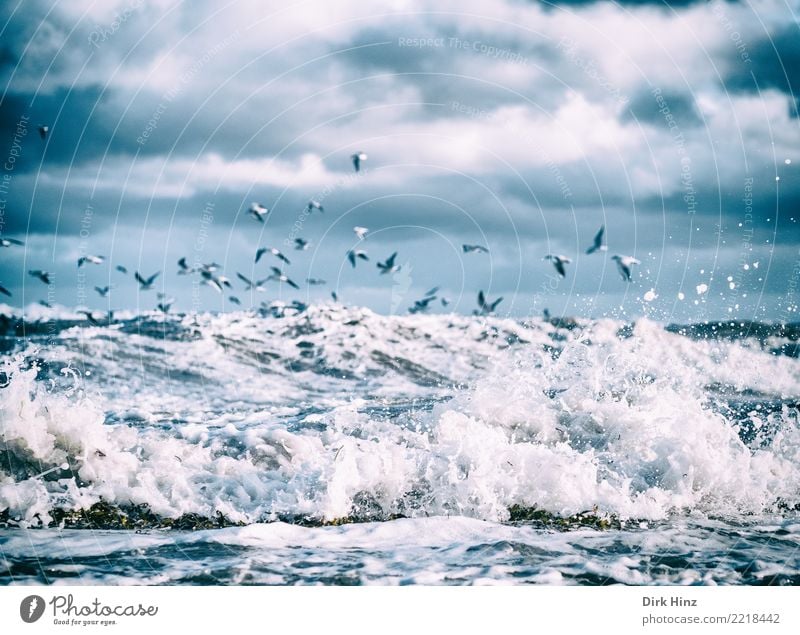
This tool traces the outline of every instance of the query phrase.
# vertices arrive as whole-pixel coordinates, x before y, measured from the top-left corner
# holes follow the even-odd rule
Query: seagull
[[[211,273],[220,269],[221,265],[218,264],[214,262],[207,264],[202,264],[201,269],[201,270],[206,272]]]
[[[162,301],[157,304],[157,309],[165,314],[169,312],[172,305],[175,301],[174,297],[167,299],[162,299]]]
[[[101,297],[107,297],[107,295],[111,287],[107,286],[103,287],[95,286],[94,288],[98,293]]]
[[[321,212],[324,212],[324,208],[320,202],[312,199],[308,203],[307,208],[309,212],[311,212],[315,209]]]
[[[299,289],[299,286],[286,276],[279,268],[275,267],[271,267],[272,273],[268,278],[268,280],[275,280],[280,282],[284,282],[295,289]]]
[[[381,275],[396,272],[400,270],[400,265],[395,265],[395,259],[397,255],[397,252],[395,252],[383,263],[378,262],[377,266],[381,271]]]
[[[503,297],[498,298],[494,302],[490,303],[487,300],[485,295],[482,289],[479,293],[477,298],[480,311],[476,311],[475,314],[486,315],[494,312],[496,308],[500,303],[503,299]]]
[[[363,240],[368,232],[369,230],[368,228],[360,226],[356,226],[352,228],[354,233],[355,233],[359,240]]]
[[[37,278],[44,283],[49,285],[51,282],[50,273],[40,270],[29,270],[29,275]]]
[[[9,247],[13,245],[21,246],[25,243],[17,239],[7,238],[2,238],[0,241],[0,247]]]
[[[152,289],[153,283],[160,272],[157,272],[148,278],[143,278],[137,270],[134,275],[135,279],[140,285],[140,291],[144,291]]]
[[[445,297],[441,297],[440,300],[441,304],[443,307],[447,307],[450,303],[451,302],[450,299]]]
[[[275,256],[280,260],[288,264],[292,264],[281,251],[276,248],[272,247],[267,248],[259,248],[257,251],[255,260],[256,264],[264,253],[269,252]]]
[[[102,264],[105,260],[105,256],[93,255],[87,255],[79,258],[77,262],[79,267],[83,266],[87,262],[98,265]]]
[[[186,275],[196,272],[195,268],[189,267],[184,256],[178,260],[179,271],[178,269],[178,275]]]
[[[9,297],[12,297],[12,295],[4,286],[0,285],[0,293]]]
[[[413,307],[408,308],[409,313],[415,314],[415,313],[427,311],[429,303],[436,299],[435,295],[429,297],[425,297],[420,300],[416,300]]]
[[[481,245],[477,245],[463,244],[462,247],[464,253],[478,252],[479,253],[489,253],[489,249]]]
[[[322,285],[326,284],[326,280],[318,278],[306,278],[306,283],[312,286],[321,285]]]
[[[557,255],[549,254],[542,259],[544,260],[549,260],[553,262],[553,265],[561,277],[565,277],[566,273],[565,269],[565,265],[571,263],[571,259],[567,257],[562,255]]]
[[[591,254],[597,251],[607,251],[607,246],[603,242],[604,230],[604,226],[601,227],[594,238],[593,244],[586,250],[586,254]]]
[[[124,274],[127,274],[128,272],[127,268],[122,265],[117,265],[116,268],[117,271]]]
[[[262,286],[268,279],[259,280],[254,282],[242,274],[237,271],[237,277],[247,285],[244,291],[248,291],[252,289],[256,291],[261,292],[265,291],[265,288]]]
[[[235,296],[229,296],[229,301],[233,304],[240,306],[241,304],[240,300]]]
[[[631,280],[631,267],[634,265],[639,265],[642,263],[633,257],[621,255],[613,255],[611,258],[616,261],[617,267],[621,276],[625,281],[630,282]]]
[[[52,305],[46,301],[44,300],[39,300],[38,303],[42,306],[46,307],[47,308],[52,308]]]
[[[45,125],[41,125],[37,127],[41,138],[43,140],[45,139],[49,131],[49,126]]]
[[[93,313],[92,311],[86,310],[80,310],[76,312],[84,315],[89,322],[94,325],[98,325],[100,324],[98,320],[94,318]]]
[[[360,151],[350,156],[355,170],[355,172],[359,172],[360,168],[361,162],[366,161],[368,157],[365,153]]]
[[[296,250],[307,250],[309,245],[309,241],[299,237],[294,239],[294,245]]]
[[[223,291],[223,287],[232,288],[232,284],[228,278],[224,276],[215,276],[211,270],[201,270],[201,276],[203,279],[203,283],[211,287],[220,293]]]
[[[338,302],[338,294],[335,292],[337,291],[332,291],[331,294],[331,298],[332,298],[334,302]]]
[[[270,210],[264,206],[257,202],[252,202],[248,211],[249,214],[255,218],[259,222],[263,223],[265,218]]]
[[[356,259],[361,259],[365,261],[369,261],[369,258],[365,251],[361,250],[348,250],[347,255],[348,259],[354,269],[356,266]]]

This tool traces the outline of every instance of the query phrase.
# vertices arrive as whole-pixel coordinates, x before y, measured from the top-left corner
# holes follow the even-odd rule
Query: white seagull
[[[349,250],[347,253],[347,257],[353,268],[355,269],[357,258],[368,262],[369,258],[366,252],[362,250]]]
[[[275,280],[280,282],[284,282],[295,289],[299,289],[299,286],[286,276],[279,268],[275,267],[271,267],[272,273],[268,278],[268,280]]]
[[[322,205],[319,201],[314,200],[310,200],[308,203],[307,208],[309,212],[311,212],[315,209],[321,212],[324,212],[324,209]]]
[[[637,259],[631,256],[619,255],[613,255],[611,260],[615,260],[617,267],[622,278],[627,282],[631,282],[631,267],[634,265],[639,265],[642,263]]]
[[[597,251],[607,251],[607,246],[603,242],[604,230],[604,226],[601,227],[594,238],[593,244],[586,250],[586,254],[591,254]]]
[[[555,268],[561,277],[565,277],[566,273],[565,268],[565,264],[571,263],[571,259],[567,257],[562,255],[557,255],[549,254],[542,259],[552,261]]]
[[[352,228],[354,233],[355,233],[359,240],[363,240],[368,232],[369,230],[368,228],[360,226],[356,226]]]
[[[7,238],[2,238],[0,241],[0,247],[9,247],[13,245],[21,246],[25,243],[17,239]]]
[[[360,171],[361,162],[366,161],[368,157],[364,152],[358,152],[350,156],[356,173]]]
[[[381,275],[383,275],[399,271],[401,267],[395,264],[395,260],[398,252],[394,252],[384,263],[378,262],[377,266],[380,270]]]
[[[98,265],[102,264],[105,260],[105,256],[93,255],[87,255],[79,258],[77,262],[79,268],[80,267],[87,262]]]
[[[270,247],[268,248],[259,248],[257,251],[255,260],[256,264],[261,258],[264,253],[268,252],[275,256],[280,260],[288,264],[292,264],[289,260],[281,251],[274,247]]]
[[[263,223],[265,218],[270,210],[264,206],[257,202],[252,202],[248,211],[249,214],[255,218],[259,222]]]

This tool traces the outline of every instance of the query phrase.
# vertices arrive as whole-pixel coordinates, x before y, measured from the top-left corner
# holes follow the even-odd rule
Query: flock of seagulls
[[[632,268],[635,265],[641,265],[640,261],[633,257],[629,256],[616,254],[610,257],[615,262],[622,279],[627,282],[631,282]],[[558,274],[562,277],[566,277],[566,265],[572,262],[570,258],[564,255],[547,254],[543,259],[551,261]],[[599,252],[603,252],[607,251],[607,246],[604,241],[605,226],[602,226],[596,234],[592,245],[584,252],[589,255]]]
[[[184,256],[178,260],[178,275],[198,275],[200,283],[208,286],[221,294],[233,289],[232,281],[220,272],[221,266],[215,262],[190,266]],[[254,280],[237,271],[236,278],[245,285],[244,291],[266,292],[268,282],[278,282],[299,290],[300,286],[278,266],[270,265],[270,274],[262,279]],[[407,310],[411,313],[426,312],[437,299],[445,307],[450,304],[450,299],[439,295],[439,286],[429,290]],[[610,257],[616,264],[622,279],[627,282],[631,281],[632,266],[642,264],[634,257],[616,254]],[[477,296],[477,308],[473,315],[489,315],[494,313],[504,298],[489,300],[482,289]],[[258,264],[268,253],[283,265],[290,266],[292,262],[281,250],[271,247],[257,247],[254,261]],[[549,254],[542,259],[551,262],[559,276],[565,277],[567,266],[573,261],[567,255]],[[264,224],[272,210],[258,202],[252,202],[246,213],[258,223]],[[399,253],[395,252],[383,261],[375,262],[381,276],[402,270],[396,260]],[[134,278],[142,292],[151,290],[161,271],[146,276],[135,270]],[[587,255],[608,251],[604,241],[605,229],[603,225],[596,234],[592,244],[586,251]],[[350,249],[345,254],[353,269],[360,261],[367,262],[371,259],[365,249]],[[77,262],[78,269],[90,264],[101,265],[107,261],[103,255],[91,254],[81,256]],[[176,300],[159,291],[157,309],[167,314]],[[480,244],[462,244],[463,254],[488,254],[490,249]],[[350,155],[354,170],[358,173],[369,156],[360,151]],[[52,282],[52,274],[42,270],[34,269],[28,271],[29,275],[48,285]],[[0,238],[0,247],[5,248],[25,245],[22,241],[11,238]],[[310,244],[306,239],[297,236],[293,240],[294,250],[306,251]],[[362,226],[354,226],[353,231],[359,242],[365,241],[370,230]],[[320,201],[312,199],[307,204],[308,213],[325,211]],[[113,285],[93,287],[100,297],[107,298]],[[319,278],[306,278],[305,282],[310,286],[326,285],[326,280]],[[93,325],[99,323],[90,310],[80,310]],[[43,124],[38,130],[43,141],[49,133],[49,127]],[[129,269],[117,263],[115,270],[122,274],[127,274]],[[236,305],[241,305],[239,298],[230,294],[229,301]],[[0,284],[0,293],[10,297],[11,293]],[[339,300],[334,290],[331,295],[334,300]],[[113,312],[109,311],[108,320],[112,318]],[[39,302],[46,306],[50,306],[44,301]]]

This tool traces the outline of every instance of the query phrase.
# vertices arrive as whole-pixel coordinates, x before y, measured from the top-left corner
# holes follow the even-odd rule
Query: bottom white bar
[[[436,633],[538,633],[545,629],[569,633],[743,633],[800,633],[797,608],[800,592],[788,587],[753,588],[645,587],[571,588],[555,587],[403,587],[399,588],[285,587],[12,587],[0,589],[0,633],[53,633],[96,632],[121,634],[164,633],[232,633],[240,631],[337,634]]]

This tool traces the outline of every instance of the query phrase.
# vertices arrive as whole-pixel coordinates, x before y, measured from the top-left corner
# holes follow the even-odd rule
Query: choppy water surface
[[[364,309],[321,306],[306,309],[189,317],[148,315],[90,327],[66,314],[1,320],[3,367],[0,411],[0,579],[3,583],[386,584],[542,583],[791,584],[800,582],[800,376],[796,328],[743,323],[669,328],[644,320],[629,325],[610,320],[531,322],[449,315],[379,316]]]

